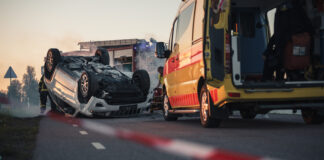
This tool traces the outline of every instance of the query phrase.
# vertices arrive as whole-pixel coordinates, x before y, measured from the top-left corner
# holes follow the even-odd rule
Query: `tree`
[[[26,72],[23,76],[23,86],[22,90],[23,94],[23,102],[26,103],[37,105],[39,104],[39,99],[38,86],[38,82],[36,79],[36,77],[35,68],[31,66],[27,66],[27,74]]]
[[[22,98],[22,94],[21,92],[22,88],[22,84],[18,81],[20,80],[12,80],[11,84],[10,85],[9,87],[8,85],[8,94],[7,92],[8,98],[9,98],[18,102],[21,102]]]

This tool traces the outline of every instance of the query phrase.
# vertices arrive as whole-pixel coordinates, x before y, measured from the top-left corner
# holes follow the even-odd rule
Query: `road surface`
[[[266,116],[259,116],[254,120],[243,120],[238,116],[234,116],[227,120],[224,120],[219,128],[207,129],[201,127],[199,118],[181,118],[177,121],[173,122],[166,122],[158,112],[151,115],[147,113],[143,113],[136,117],[124,118],[86,119],[117,128],[122,128],[162,137],[173,139],[179,139],[220,148],[231,151],[265,157],[271,157],[280,159],[295,160],[308,160],[306,159],[319,160],[324,158],[324,125],[305,125],[301,117],[297,115],[291,115],[269,114]],[[117,139],[98,134],[90,130],[86,130],[78,126],[59,122],[44,116],[40,123],[40,130],[38,135],[37,144],[34,154],[34,160],[59,160],[64,159],[68,160],[111,159],[140,160],[149,160],[154,159],[158,160],[173,159],[186,159],[176,155],[172,155],[145,147],[145,146],[124,140]]]

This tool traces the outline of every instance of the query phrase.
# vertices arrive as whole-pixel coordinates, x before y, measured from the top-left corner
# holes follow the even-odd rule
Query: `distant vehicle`
[[[148,73],[144,70],[138,70],[134,72],[132,78],[130,78],[113,67],[109,66],[109,60],[108,51],[105,49],[99,49],[95,52],[95,56],[61,56],[59,49],[49,49],[44,67],[44,72],[45,76],[44,80],[49,92],[52,110],[67,112],[73,114],[80,113],[87,116],[109,116],[121,114],[136,114],[147,107],[146,103],[150,85],[150,81]]]
[[[173,121],[183,114],[194,113],[200,113],[200,119],[203,127],[218,127],[223,119],[228,118],[230,112],[234,110],[240,111],[242,117],[246,119],[253,119],[258,114],[264,114],[275,109],[300,109],[305,122],[309,124],[321,124],[324,120],[324,67],[324,50],[318,45],[310,46],[310,32],[298,30],[298,32],[294,32],[287,43],[285,50],[280,50],[285,52],[282,69],[286,75],[281,79],[262,80],[264,62],[261,54],[266,51],[270,36],[269,25],[267,13],[279,5],[286,4],[287,0],[183,0],[172,26],[168,47],[162,41],[156,44],[156,55],[160,58],[167,58],[164,68],[163,103],[163,116],[166,121]],[[318,15],[319,9],[323,3],[313,5],[314,1],[305,0],[308,15]],[[294,14],[291,19],[278,19],[278,24],[287,23],[294,24],[306,16],[298,16]],[[296,23],[302,25],[292,25],[287,29],[291,31],[308,23]],[[280,8],[282,12],[289,10],[292,5],[287,5]],[[323,40],[314,37],[315,44],[323,44]],[[323,32],[319,26],[314,26],[315,33]],[[319,57],[323,57],[320,63]],[[324,22],[321,24],[323,30]],[[314,21],[318,19],[313,17]],[[312,24],[318,24],[317,21]]]

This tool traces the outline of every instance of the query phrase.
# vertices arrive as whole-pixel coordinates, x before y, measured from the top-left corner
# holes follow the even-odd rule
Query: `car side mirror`
[[[170,55],[171,51],[167,49],[166,50],[166,46],[164,42],[158,42],[156,43],[156,47],[155,56],[158,58],[168,58]]]

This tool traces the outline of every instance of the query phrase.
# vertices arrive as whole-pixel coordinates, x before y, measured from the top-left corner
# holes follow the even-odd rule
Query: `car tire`
[[[163,102],[163,107],[162,112],[163,110],[163,116],[166,122],[167,121],[175,121],[179,118],[175,115],[171,115],[169,112],[169,110],[171,107],[168,97],[165,93],[164,95]]]
[[[59,50],[54,48],[52,48],[48,50],[45,63],[44,70],[45,78],[50,79],[51,79],[54,72],[55,68],[60,61],[61,63],[61,55]]]
[[[139,87],[144,95],[147,96],[149,92],[150,86],[150,78],[148,72],[144,70],[136,70],[133,75],[132,78],[133,82]]]
[[[95,76],[91,73],[87,72],[83,72],[78,82],[78,99],[80,103],[87,103],[93,95],[94,95],[98,88],[98,85],[96,81]]]
[[[250,110],[240,110],[240,114],[243,119],[254,119],[256,116],[257,115],[254,111]]]
[[[324,116],[320,115],[319,115],[317,110],[309,109],[303,109],[302,111],[302,115],[303,119],[306,124],[322,124],[324,121]]]
[[[107,49],[102,48],[98,48],[95,53],[95,57],[96,56],[100,57],[100,63],[104,64],[105,65],[109,65],[110,63],[110,59]]]
[[[216,119],[211,117],[209,112],[210,110],[210,108],[213,103],[210,95],[206,86],[207,85],[204,85],[201,90],[200,97],[200,115],[201,125],[206,128],[210,128],[219,127],[221,122],[221,119]]]

